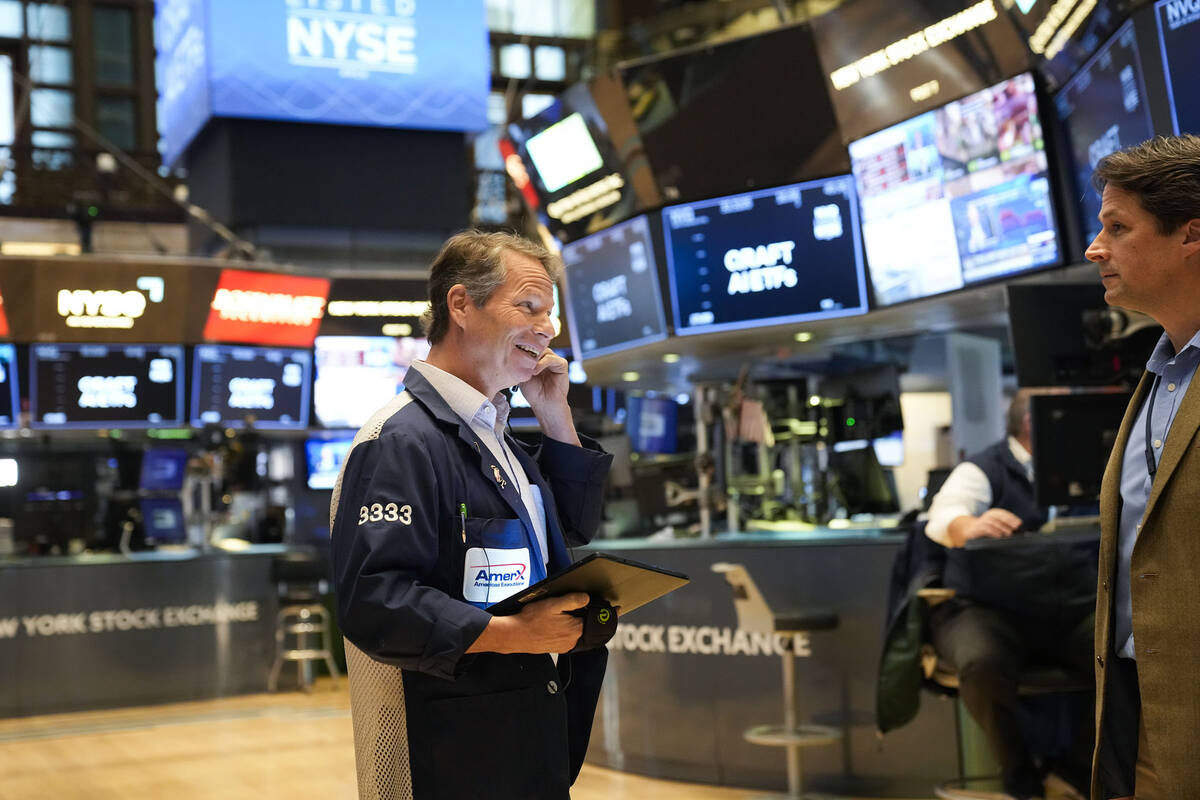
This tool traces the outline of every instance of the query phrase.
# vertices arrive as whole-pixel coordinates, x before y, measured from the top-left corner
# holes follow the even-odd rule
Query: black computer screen
[[[175,345],[120,345],[36,344],[30,346],[30,425],[35,428],[142,428],[183,425],[183,347]]]
[[[1193,2],[1186,0],[1161,0],[1155,6],[1161,52],[1175,134],[1200,134],[1200,94],[1196,87],[1196,76],[1200,74],[1200,13]]]
[[[199,427],[211,423],[234,427],[244,426],[247,417],[253,417],[255,427],[262,429],[302,429],[307,427],[310,395],[312,354],[309,350],[219,345],[200,345],[194,351],[191,414],[192,425]]]
[[[1030,404],[1033,440],[1033,459],[1035,498],[1039,506],[1089,504],[1098,501],[1102,477],[1131,394],[1127,392],[1097,393],[1034,395]]]
[[[690,334],[860,314],[868,310],[853,179],[848,176],[830,178],[663,208],[662,217],[676,333]]]
[[[664,339],[667,334],[656,260],[648,219],[640,216],[562,247],[562,255],[565,266],[566,302],[574,350],[581,359],[603,355],[634,346]]]
[[[877,304],[883,306],[932,295],[1042,267],[1058,266],[1062,260],[1041,119],[1033,75],[1025,73],[856,141],[849,146],[860,201],[866,255]]]
[[[852,443],[847,442],[848,447],[833,447],[829,453],[830,493],[838,503],[842,505],[849,514],[869,514],[892,513],[899,510],[898,500],[894,486],[879,463],[874,448],[865,440]]]
[[[1091,176],[1099,160],[1110,153],[1148,139],[1154,132],[1133,23],[1129,21],[1119,29],[1061,90],[1055,98],[1059,116],[1065,125],[1069,140],[1074,184],[1074,195],[1078,198],[1084,242],[1090,242],[1099,232],[1100,197],[1091,185]]]
[[[17,425],[18,421],[20,406],[19,384],[15,349],[12,344],[0,344],[0,427],[13,427]]]

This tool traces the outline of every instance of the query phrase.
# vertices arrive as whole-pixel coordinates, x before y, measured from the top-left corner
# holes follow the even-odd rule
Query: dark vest
[[[998,546],[974,548],[949,548],[943,578],[945,586],[955,590],[957,596],[1013,613],[1041,616],[1062,614],[1080,618],[1091,610],[1094,604],[1097,556],[1095,543],[1060,544],[1031,539],[1027,543],[1005,542]],[[991,488],[992,506],[1010,511],[1023,520],[1023,531],[1037,531],[1047,520],[1046,510],[1035,505],[1032,485],[1004,439],[968,459],[985,473]]]

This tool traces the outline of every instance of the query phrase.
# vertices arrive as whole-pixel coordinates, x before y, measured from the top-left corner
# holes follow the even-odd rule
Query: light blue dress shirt
[[[1146,414],[1151,400],[1148,394],[1132,427],[1123,455],[1120,486],[1122,504],[1119,522],[1117,565],[1115,591],[1114,648],[1119,656],[1136,659],[1132,623],[1132,604],[1130,580],[1131,558],[1151,490],[1152,483],[1146,458]],[[1151,419],[1151,448],[1156,464],[1160,461],[1170,429],[1182,400],[1200,362],[1200,331],[1176,354],[1167,334],[1163,334],[1146,365],[1147,371],[1158,376],[1158,388],[1155,394]]]

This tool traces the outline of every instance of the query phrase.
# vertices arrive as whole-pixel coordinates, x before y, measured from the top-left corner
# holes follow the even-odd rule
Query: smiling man
[[[1102,194],[1101,231],[1085,253],[1097,265],[1108,303],[1148,314],[1165,328],[1126,412],[1104,476],[1101,497],[1102,530],[1096,617],[1097,752],[1093,774],[1093,798],[1135,797],[1142,799],[1200,797],[1200,760],[1195,755],[1200,732],[1200,554],[1200,381],[1193,380],[1200,360],[1200,136],[1159,137],[1103,158],[1095,169],[1094,182]]]
[[[483,609],[569,565],[568,544],[590,541],[600,524],[604,482],[612,457],[576,433],[567,399],[567,362],[549,349],[554,284],[562,269],[559,259],[538,245],[511,235],[468,232],[451,237],[434,261],[429,278],[430,309],[424,321],[431,348],[427,360],[410,366],[403,391],[372,417],[356,436],[333,493],[331,531],[339,623],[346,637],[360,798],[524,798],[564,800],[583,761],[607,654],[604,648],[565,655],[581,636],[582,620],[567,613],[588,603],[587,595],[575,594],[530,603],[514,616],[494,617]],[[542,428],[541,444],[527,448],[506,433],[508,406],[503,390],[519,385]]]

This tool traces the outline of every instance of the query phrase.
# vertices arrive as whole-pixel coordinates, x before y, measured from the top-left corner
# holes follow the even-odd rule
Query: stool
[[[323,593],[328,573],[328,561],[320,554],[310,551],[287,551],[272,560],[271,575],[279,590],[280,606],[276,619],[275,634],[275,655],[268,679],[268,690],[274,692],[284,661],[296,662],[298,684],[305,692],[311,688],[311,678],[308,664],[313,661],[323,661],[335,683],[340,674],[329,648],[331,637],[328,612],[320,601]]]
[[[842,732],[836,728],[798,723],[797,718],[794,661],[798,635],[812,631],[835,629],[839,623],[838,615],[831,611],[812,609],[773,613],[743,564],[721,563],[712,564],[712,570],[723,575],[731,588],[739,626],[742,630],[786,635],[787,647],[782,655],[783,703],[784,720],[782,725],[759,725],[746,730],[743,735],[746,741],[754,744],[785,747],[787,755],[788,798],[804,798],[801,748],[835,743],[842,738]]]

